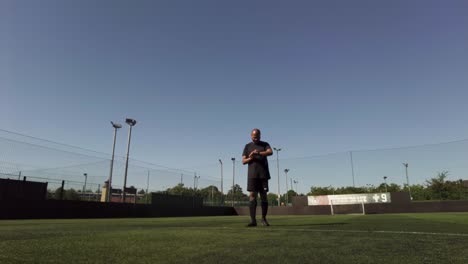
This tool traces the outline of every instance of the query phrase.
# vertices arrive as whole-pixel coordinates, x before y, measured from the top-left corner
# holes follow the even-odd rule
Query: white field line
[[[199,228],[205,229],[203,228],[210,229],[223,229],[236,230],[243,229],[255,231],[255,230],[260,231],[266,231],[266,232],[278,230],[281,231],[287,231],[308,232],[325,232],[348,233],[371,233],[392,234],[415,235],[422,235],[445,236],[449,236],[468,237],[468,233],[448,233],[430,232],[408,231],[397,231],[375,230],[346,230],[324,229],[306,229],[284,228],[264,227],[258,226],[260,227],[249,228],[245,227],[245,228],[221,227],[196,227]]]

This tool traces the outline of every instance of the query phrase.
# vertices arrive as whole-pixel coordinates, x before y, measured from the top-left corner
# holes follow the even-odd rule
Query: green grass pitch
[[[170,218],[110,219],[38,220],[0,220],[0,263],[163,263],[326,263],[468,263],[468,213],[432,213],[427,214],[349,215],[323,216],[270,216],[271,227],[247,228],[248,216]]]

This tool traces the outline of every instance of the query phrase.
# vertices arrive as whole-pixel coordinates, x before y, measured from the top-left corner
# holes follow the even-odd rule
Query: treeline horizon
[[[402,185],[394,183],[383,183],[377,186],[369,185],[358,187],[351,186],[341,187],[325,186],[327,187],[317,186],[311,186],[309,192],[305,193],[298,193],[292,189],[288,190],[288,195],[287,200],[290,204],[293,196],[307,196],[351,194],[368,193],[397,192],[405,191],[410,193],[413,201],[434,200],[464,200],[468,199],[468,189],[467,182],[461,179],[453,181],[447,180],[448,175],[448,171],[439,172],[436,177],[426,180],[424,184]],[[202,188],[186,187],[182,182],[175,186],[162,191],[153,192],[173,195],[194,196],[198,196],[203,198],[205,202],[216,204],[228,203],[233,201],[238,202],[247,202],[249,199],[247,194],[242,190],[241,185],[235,184],[233,188],[229,188],[228,192],[223,194],[217,186],[212,185]],[[81,190],[70,189],[65,191],[64,199],[79,200]],[[270,204],[278,204],[278,195],[273,192],[268,192],[268,199]],[[152,193],[147,193],[142,189],[137,193],[143,197],[143,201],[149,200],[145,197]],[[286,197],[283,192],[280,201],[282,204],[286,204]],[[60,192],[60,187],[54,192],[56,193]]]

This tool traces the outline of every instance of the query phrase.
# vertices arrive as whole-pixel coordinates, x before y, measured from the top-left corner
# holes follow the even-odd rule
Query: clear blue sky
[[[240,159],[244,144],[248,142],[250,129],[257,127],[262,130],[264,140],[282,148],[281,157],[287,159],[360,149],[369,149],[415,145],[467,138],[468,86],[468,1],[137,1],[32,1],[2,0],[0,4],[0,128],[104,152],[111,153],[112,135],[110,120],[123,122],[124,117],[133,117],[139,122],[133,131],[131,154],[133,158],[172,167],[195,169],[217,163],[218,157],[229,163],[232,156]],[[125,155],[127,130],[120,130],[116,152]]]

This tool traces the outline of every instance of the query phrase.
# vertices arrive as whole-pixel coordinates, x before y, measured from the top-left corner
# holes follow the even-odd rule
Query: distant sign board
[[[391,197],[390,193],[366,193],[364,194],[357,194],[335,195],[308,196],[308,206],[319,205],[331,205],[331,204],[335,205],[358,204],[362,204],[362,203],[366,204],[373,203],[391,203]]]

